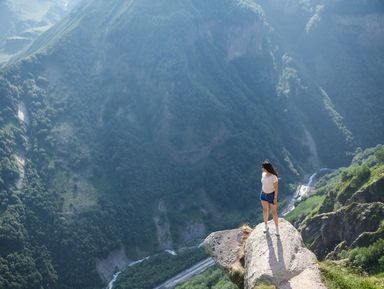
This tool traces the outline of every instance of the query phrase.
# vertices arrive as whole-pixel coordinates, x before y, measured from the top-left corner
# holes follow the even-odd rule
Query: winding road
[[[173,277],[162,284],[154,288],[155,289],[166,289],[173,288],[177,285],[186,281],[192,277],[201,273],[211,267],[215,264],[214,260],[212,258],[208,258],[203,260],[191,267]]]

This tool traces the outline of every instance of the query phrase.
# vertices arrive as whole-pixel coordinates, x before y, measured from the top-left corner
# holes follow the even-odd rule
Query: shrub
[[[359,184],[363,183],[365,181],[369,178],[371,173],[369,168],[365,163],[364,165],[356,167],[354,173]]]
[[[349,264],[355,267],[360,268],[366,271],[375,271],[379,272],[384,271],[384,239],[380,239],[371,245],[367,247],[362,247],[353,249],[346,253],[345,254],[348,259]]]
[[[375,155],[375,156],[379,163],[384,163],[384,146],[380,147],[380,148],[376,150]]]

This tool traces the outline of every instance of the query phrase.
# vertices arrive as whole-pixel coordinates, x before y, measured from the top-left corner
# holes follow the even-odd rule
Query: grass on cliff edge
[[[375,276],[363,276],[359,273],[353,271],[353,270],[329,261],[321,262],[319,265],[321,272],[321,276],[324,283],[328,289],[380,289],[384,288],[384,277],[379,275]]]
[[[305,217],[317,212],[323,201],[324,201],[325,197],[324,195],[312,195],[304,200],[297,204],[294,210],[288,213],[284,218],[290,222],[293,222],[297,220],[303,220]]]

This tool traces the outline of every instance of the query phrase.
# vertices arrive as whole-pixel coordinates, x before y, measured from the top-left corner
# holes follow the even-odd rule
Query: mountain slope
[[[295,59],[313,81],[328,94],[335,108],[343,118],[343,123],[352,133],[356,142],[365,147],[376,146],[384,137],[382,130],[377,131],[376,123],[383,123],[383,115],[380,110],[383,106],[383,99],[382,95],[383,85],[379,80],[383,70],[382,53],[384,46],[384,32],[383,28],[384,18],[384,4],[380,1],[362,1],[358,0],[348,1],[323,1],[302,1],[300,6],[298,1],[285,1],[268,5],[267,1],[262,1],[270,20],[283,36],[290,52],[294,54]],[[296,22],[292,21],[292,17],[296,17]]]
[[[41,34],[50,28],[67,14],[68,12],[78,1],[76,0],[63,1],[59,0],[54,1],[40,0],[29,1],[13,0],[7,0],[0,3],[0,63],[8,61],[12,56],[26,48]]]
[[[4,200],[0,211],[1,229],[0,242],[7,245],[1,248],[2,276],[9,276],[0,281],[8,288],[16,288],[17,284],[34,284],[29,288],[99,288],[103,283],[96,273],[96,258],[103,259],[114,249],[123,248],[131,259],[201,238],[211,230],[255,219],[260,172],[259,164],[267,157],[277,166],[281,175],[281,197],[289,190],[289,186],[305,172],[324,166],[336,166],[348,161],[347,152],[362,142],[360,128],[344,116],[334,98],[313,79],[314,75],[305,69],[304,61],[294,54],[287,36],[282,37],[279,26],[268,18],[267,4],[250,1],[149,1],[129,1],[115,0],[112,4],[100,0],[84,1],[65,18],[38,38],[29,48],[2,71],[0,81],[2,107],[0,120],[2,150],[1,193]],[[369,128],[376,131],[383,124],[380,119]],[[12,228],[6,225],[11,218],[16,225]],[[372,141],[382,139],[379,133]],[[375,110],[383,107],[379,101]],[[371,124],[363,118],[363,125]],[[23,265],[29,270],[19,270]]]

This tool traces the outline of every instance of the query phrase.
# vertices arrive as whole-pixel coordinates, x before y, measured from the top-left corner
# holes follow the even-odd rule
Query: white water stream
[[[306,183],[298,185],[296,191],[293,195],[288,202],[288,203],[282,210],[280,215],[284,216],[290,212],[295,208],[295,202],[300,201],[304,198],[305,198],[311,195],[314,191],[314,182],[316,178],[319,173],[332,172],[333,170],[334,169],[325,168],[321,168],[318,172],[314,173],[311,175]]]
[[[26,108],[25,104],[22,102],[21,101],[18,105],[18,110],[17,115],[19,120],[27,125],[29,125],[29,119]]]
[[[113,276],[112,280],[109,282],[107,287],[105,288],[108,289],[112,289],[113,287],[113,285],[119,275],[124,269],[124,268],[120,271],[115,273]],[[146,260],[148,260],[153,256],[148,256],[139,260],[134,261],[128,264],[127,267],[134,266],[141,263]],[[163,251],[165,252],[172,255],[177,255],[177,253],[175,251],[167,249],[167,250]]]
[[[19,191],[20,190],[25,176],[25,160],[24,153],[22,152],[17,152],[14,156],[15,158],[19,174],[19,176],[16,182],[16,187]],[[24,103],[20,102],[18,106],[18,109],[17,116],[20,121],[26,125],[29,125],[29,119],[28,117],[26,108]]]

